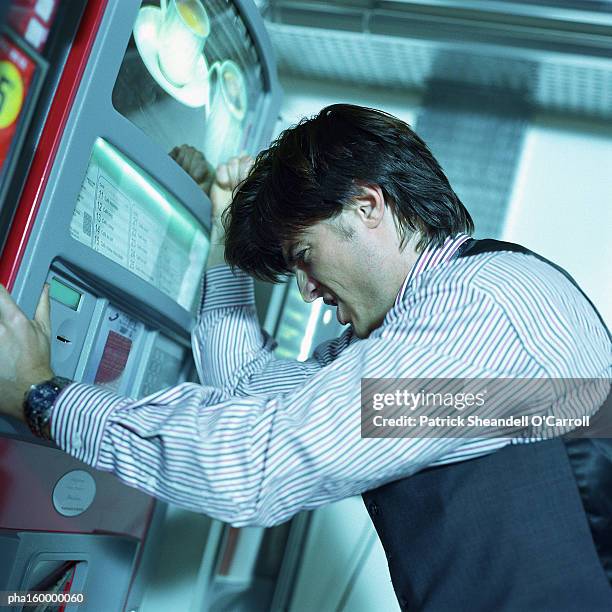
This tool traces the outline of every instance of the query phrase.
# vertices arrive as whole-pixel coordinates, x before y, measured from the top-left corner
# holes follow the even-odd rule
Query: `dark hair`
[[[430,241],[440,246],[448,236],[462,232],[473,233],[473,222],[468,212],[451,187],[440,166],[425,144],[406,123],[387,113],[369,108],[345,104],[335,104],[322,109],[319,114],[283,131],[270,147],[259,154],[247,178],[237,187],[231,204],[223,218],[226,234],[225,256],[227,263],[262,279],[274,282],[289,271],[282,250],[282,244],[294,242],[305,229],[317,222],[335,217],[360,193],[359,184],[378,184],[397,222],[403,245],[415,230],[422,235],[416,247],[420,252]]]

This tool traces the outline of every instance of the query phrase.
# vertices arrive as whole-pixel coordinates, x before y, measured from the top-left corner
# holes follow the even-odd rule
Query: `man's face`
[[[357,205],[344,211],[336,218],[316,223],[309,228],[292,245],[285,245],[286,256],[295,274],[303,298],[307,303],[321,297],[326,304],[337,306],[337,320],[342,324],[352,323],[356,337],[364,338],[381,324],[386,314],[393,304],[404,274],[393,270],[393,259],[398,252],[396,231],[388,213],[383,223],[384,211],[367,201],[363,206]],[[372,221],[372,216],[377,214],[381,217]]]

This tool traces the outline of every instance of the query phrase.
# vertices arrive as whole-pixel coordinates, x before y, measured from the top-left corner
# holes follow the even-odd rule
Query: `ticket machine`
[[[29,171],[15,201],[2,204],[14,207],[2,232],[4,245],[0,263],[0,282],[7,286],[23,310],[31,317],[45,281],[50,284],[52,328],[52,367],[56,374],[107,387],[119,393],[139,398],[193,377],[189,338],[202,298],[202,279],[209,241],[210,203],[204,193],[167,154],[173,147],[187,143],[203,151],[213,164],[242,151],[255,153],[268,143],[281,99],[270,46],[255,6],[245,0],[182,1],[88,0],[48,110],[40,118],[35,152],[28,161]],[[125,607],[155,507],[154,499],[125,486],[112,474],[95,471],[47,443],[33,437],[24,425],[0,418],[0,590],[49,590],[85,592],[87,610],[120,610]],[[129,596],[130,608],[138,607],[137,597]]]

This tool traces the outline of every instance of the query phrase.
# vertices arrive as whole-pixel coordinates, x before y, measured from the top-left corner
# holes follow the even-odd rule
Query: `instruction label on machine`
[[[132,272],[171,297],[186,309],[190,310],[199,285],[204,264],[207,242],[205,235],[186,223],[169,201],[165,203],[160,195],[149,182],[139,186],[133,183],[146,180],[138,175],[130,180],[122,180],[120,185],[92,157],[78,197],[70,228],[72,237]],[[142,197],[139,201],[131,196],[137,187]],[[179,217],[180,223],[173,218]]]

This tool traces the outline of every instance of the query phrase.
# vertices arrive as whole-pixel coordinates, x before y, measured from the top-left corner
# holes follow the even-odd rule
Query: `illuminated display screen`
[[[79,306],[82,295],[79,292],[64,284],[54,277],[50,280],[49,294],[51,298],[63,304],[72,310],[77,311]]]
[[[202,275],[208,249],[208,239],[201,225],[178,200],[105,140],[97,138],[71,221],[70,232],[72,237],[133,273],[169,296],[185,309],[193,312],[198,298]]]

